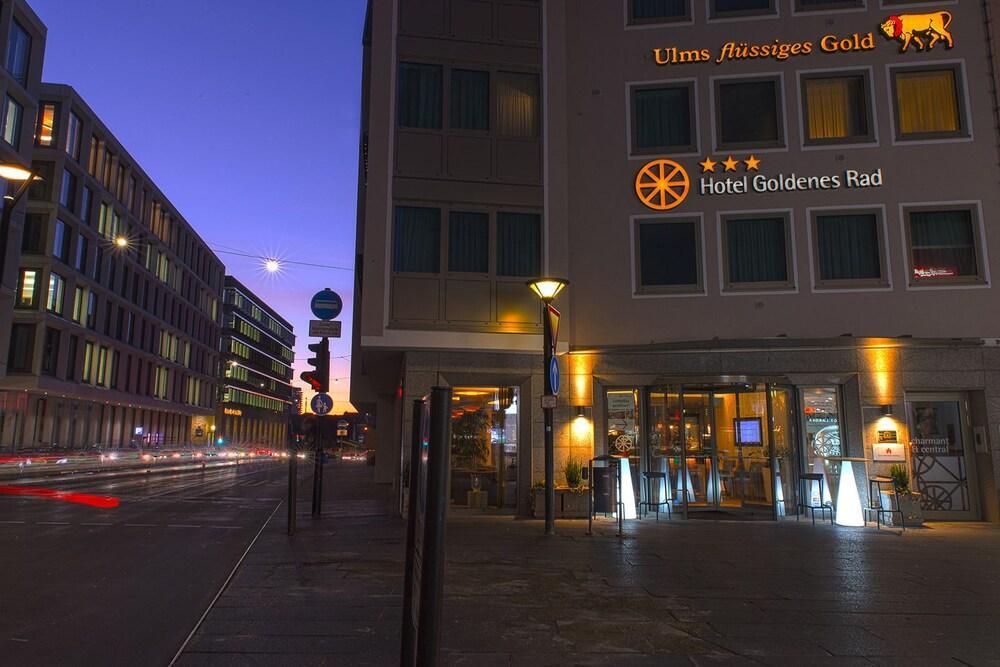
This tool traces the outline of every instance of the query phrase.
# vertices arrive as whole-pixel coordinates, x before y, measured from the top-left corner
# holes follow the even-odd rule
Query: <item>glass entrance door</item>
[[[971,442],[966,429],[967,423],[964,401],[962,395],[908,395],[906,403],[907,420],[910,433],[913,488],[921,493],[921,505],[926,518],[941,520],[978,520],[978,503],[974,497],[974,458],[969,450]]]

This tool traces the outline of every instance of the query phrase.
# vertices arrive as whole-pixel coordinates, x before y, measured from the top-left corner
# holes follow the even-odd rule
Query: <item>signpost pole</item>
[[[545,486],[545,535],[555,535],[554,515],[555,511],[554,460],[553,424],[553,410],[549,407],[543,407],[544,425],[544,464]],[[544,396],[550,396],[553,392],[550,369],[553,358],[552,332],[551,321],[548,311],[548,303],[543,305],[543,329],[544,363],[543,367],[544,389]]]
[[[312,505],[312,517],[318,517],[321,515],[323,464],[322,459],[323,452],[322,431],[323,417],[317,417],[316,428],[314,432],[314,469],[313,482]]]
[[[414,400],[412,408],[411,446],[409,464],[409,480],[407,510],[407,532],[403,606],[403,620],[401,634],[401,666],[415,665],[416,637],[416,627],[414,623],[413,594],[415,534],[417,525],[418,501],[420,478],[421,438],[422,427],[423,400]]]
[[[288,502],[287,517],[287,532],[289,536],[294,535],[296,527],[297,477],[297,447],[290,445],[291,454],[289,458]]]

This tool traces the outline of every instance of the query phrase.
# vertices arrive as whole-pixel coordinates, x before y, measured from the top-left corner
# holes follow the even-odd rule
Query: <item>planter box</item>
[[[588,500],[588,494],[585,487],[579,491],[572,491],[567,488],[555,488],[555,515],[557,519],[587,518]],[[544,518],[545,500],[544,489],[533,488],[533,517],[538,518]]]
[[[882,506],[896,508],[898,499],[898,508],[903,512],[906,527],[917,527],[922,525],[924,521],[921,505],[921,494],[914,492],[900,495],[890,492],[882,492],[881,497]],[[898,514],[894,515],[883,515],[885,525],[899,525]]]

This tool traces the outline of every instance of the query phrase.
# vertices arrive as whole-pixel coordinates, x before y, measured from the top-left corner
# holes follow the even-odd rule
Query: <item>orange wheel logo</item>
[[[635,192],[644,205],[654,210],[663,211],[675,208],[685,200],[690,190],[690,179],[685,169],[677,163],[668,159],[660,159],[649,162],[638,172],[635,182]]]

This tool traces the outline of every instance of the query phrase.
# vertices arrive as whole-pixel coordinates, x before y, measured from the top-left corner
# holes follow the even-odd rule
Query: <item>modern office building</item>
[[[2,451],[53,449],[176,447],[209,444],[216,403],[220,311],[224,266],[81,97],[68,85],[42,84],[31,166],[43,177],[30,187],[20,250],[6,377],[0,383],[5,408],[0,443]]]
[[[670,499],[681,513],[771,518],[796,512],[796,502],[835,502],[849,472],[865,503],[868,477],[905,465],[929,519],[999,519],[1000,321],[993,278],[1000,266],[1000,205],[996,77],[989,58],[998,29],[987,2],[857,0],[371,0],[365,32],[351,403],[375,413],[377,479],[397,490],[410,429],[410,403],[440,383],[454,387],[452,493],[473,478],[489,491],[489,505],[529,514],[531,485],[542,478],[541,307],[524,282],[545,273],[570,280],[555,304],[562,314],[557,346],[563,383],[556,411],[556,466],[606,453],[629,460],[640,500]]]
[[[289,443],[289,420],[293,410],[293,391],[291,386],[294,338],[292,325],[235,278],[227,275],[225,281],[223,313],[224,321],[221,343],[222,358],[221,397],[218,403],[216,441],[221,444],[254,447],[283,448]]]
[[[3,96],[3,106],[0,112],[0,166],[30,169],[41,79],[47,29],[29,6],[20,0],[0,4],[0,54],[3,58],[3,66],[0,70],[0,92]],[[5,374],[7,361],[6,354],[11,328],[23,213],[26,200],[23,194],[13,203],[23,181],[5,180],[7,175],[0,174],[0,186],[5,196],[0,204],[3,208],[4,223],[0,228],[0,352],[0,378]],[[0,415],[6,411],[6,406],[0,402]],[[51,134],[52,128],[47,126],[44,130]]]

